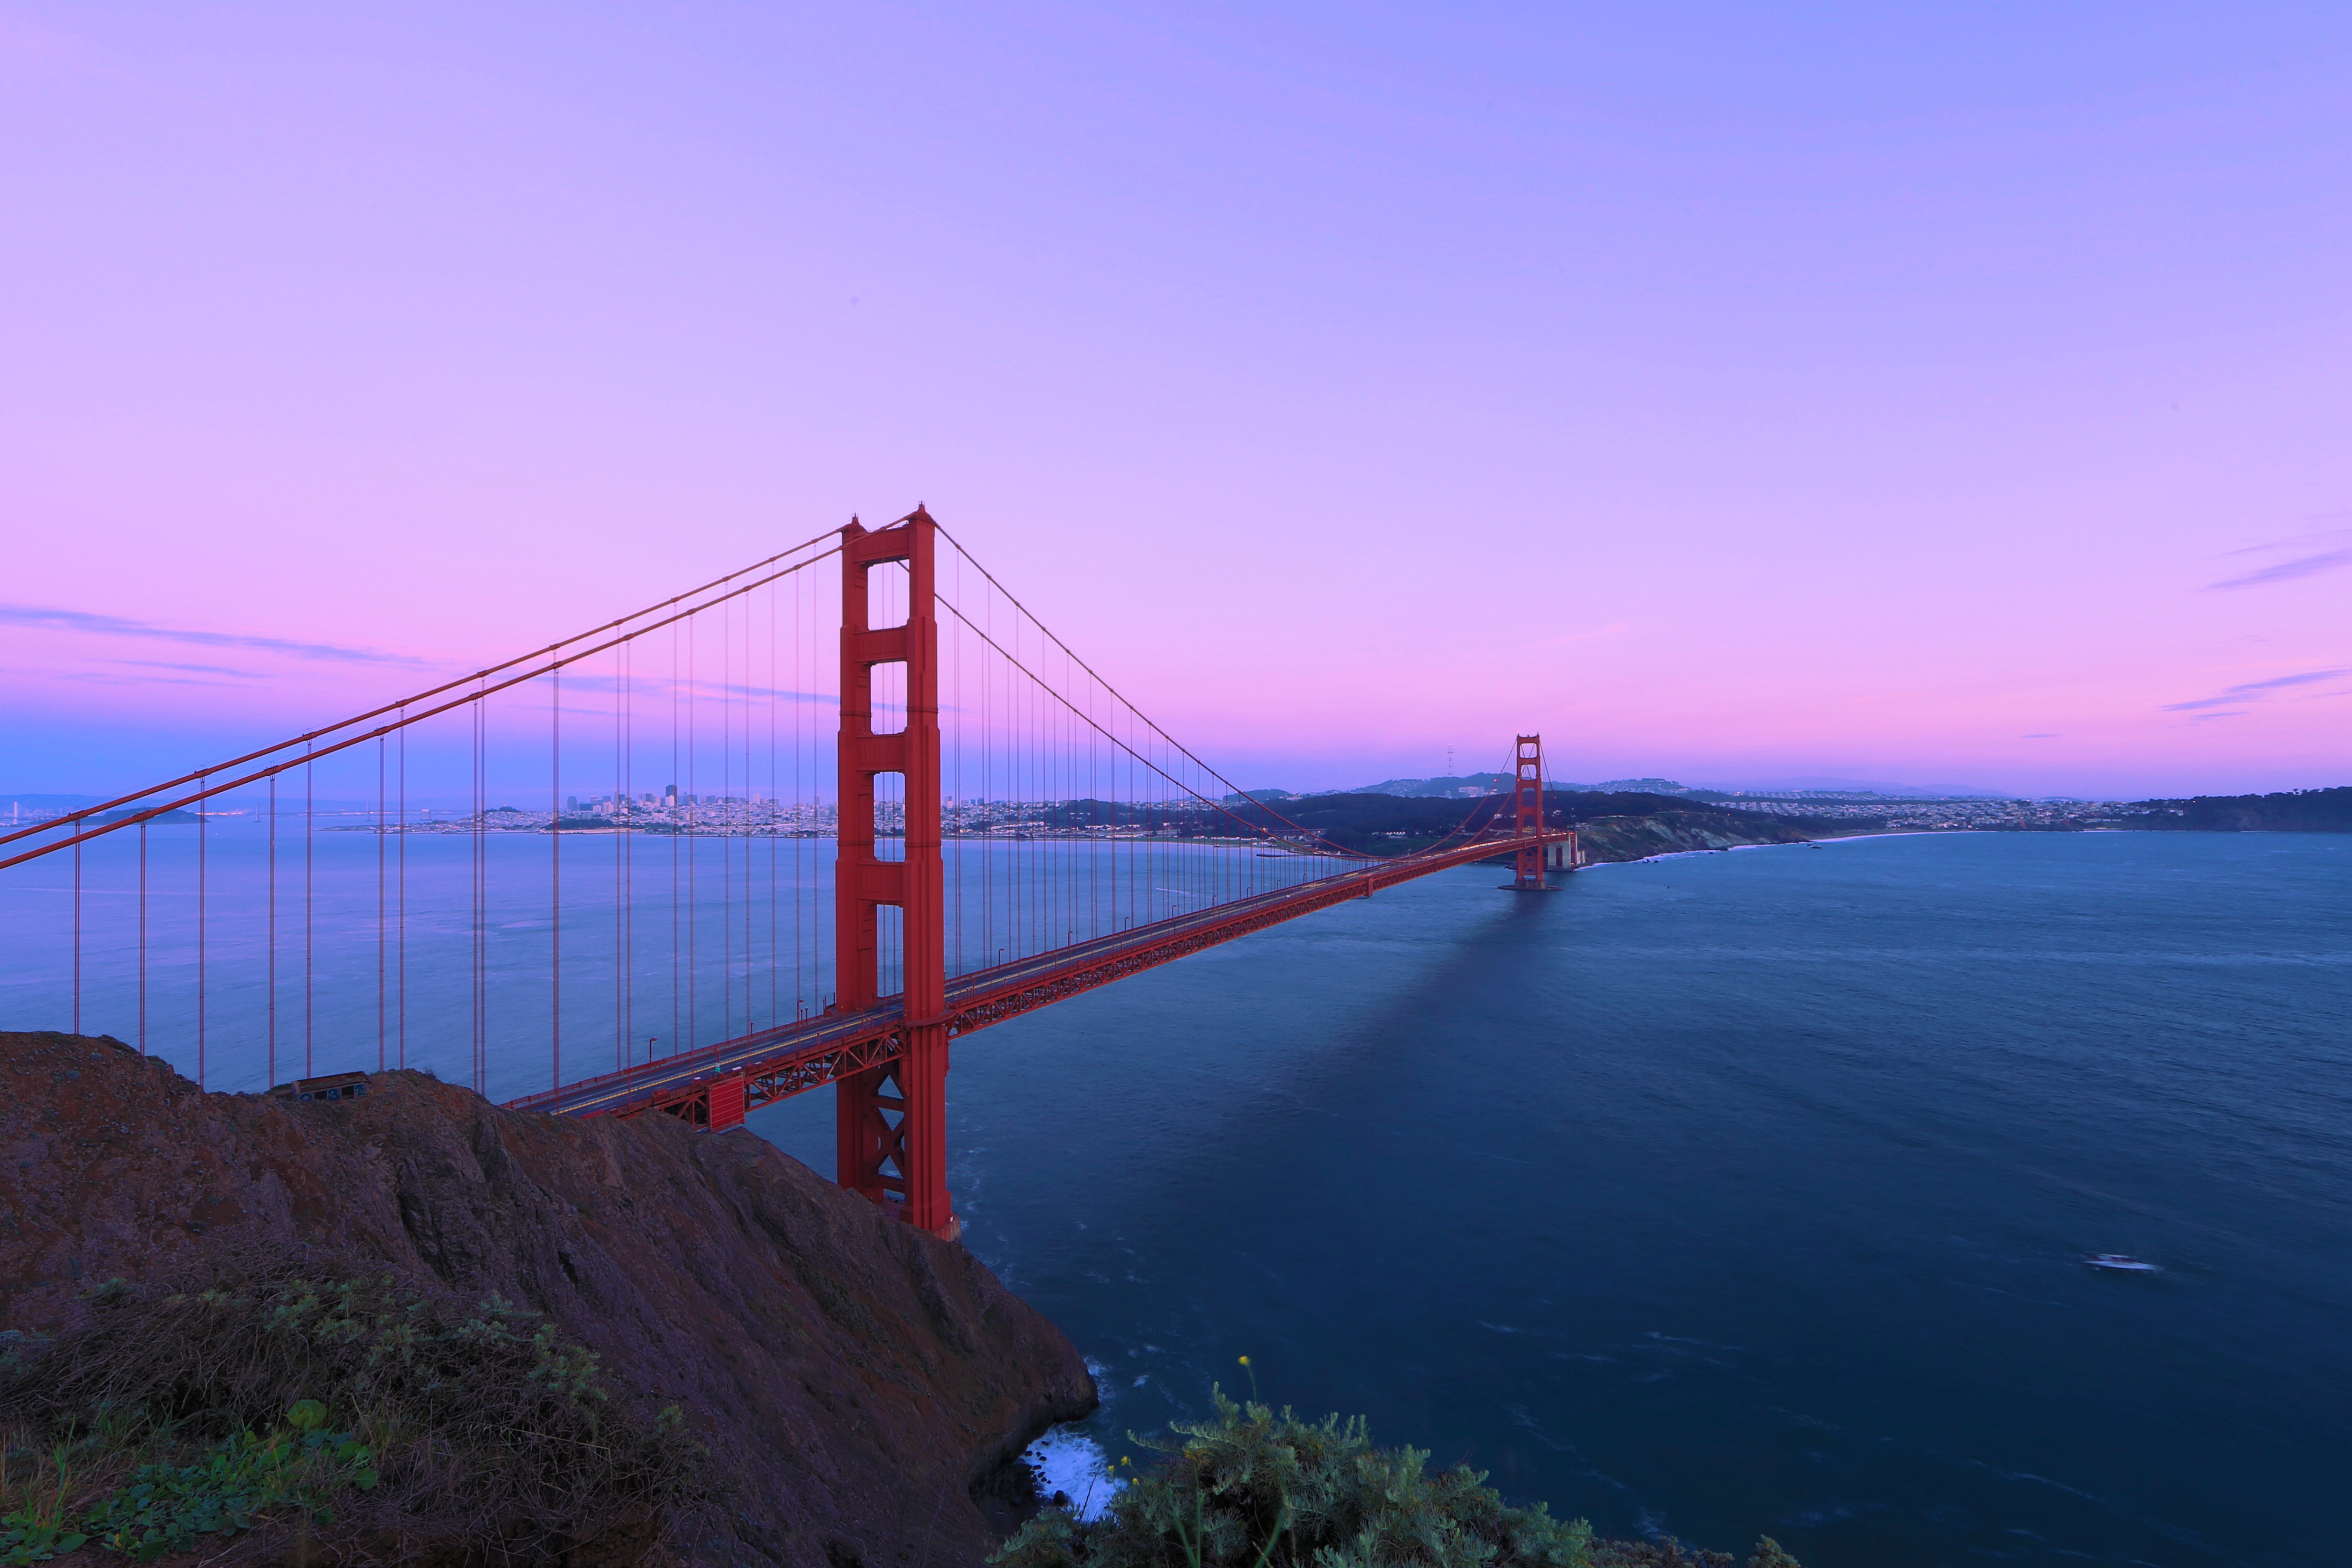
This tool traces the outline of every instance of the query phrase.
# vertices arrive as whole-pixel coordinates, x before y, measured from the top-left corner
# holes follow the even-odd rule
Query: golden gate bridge
[[[992,1025],[1259,930],[1430,874],[1507,855],[1516,891],[1578,864],[1574,829],[1547,825],[1540,736],[1517,737],[1509,793],[1476,801],[1445,837],[1387,857],[1333,843],[1246,795],[1134,708],[920,508],[883,529],[850,525],[572,638],[131,794],[0,834],[0,868],[67,871],[8,904],[54,944],[58,1022],[116,1028],[209,1079],[225,1055],[268,1089],[299,1055],[300,1077],[443,1061],[463,1044],[475,1089],[487,1094],[541,1061],[547,1087],[508,1100],[512,1109],[582,1116],[667,1113],[714,1131],[740,1125],[749,1110],[830,1083],[836,1092],[836,1180],[938,1235],[958,1231],[946,1179],[946,1083],[951,1042]],[[544,790],[545,811],[509,804]]]

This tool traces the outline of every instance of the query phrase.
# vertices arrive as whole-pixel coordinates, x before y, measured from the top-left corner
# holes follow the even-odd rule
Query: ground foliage
[[[1171,1427],[1172,1440],[1133,1439],[1160,1458],[1139,1470],[1123,1460],[1129,1479],[1100,1518],[1089,1523],[1060,1505],[1040,1511],[991,1560],[1001,1568],[1732,1568],[1732,1558],[1679,1547],[1595,1541],[1586,1521],[1555,1520],[1543,1504],[1510,1507],[1467,1466],[1433,1472],[1424,1450],[1374,1447],[1362,1417],[1309,1422],[1255,1402],[1237,1404],[1213,1389],[1213,1418]],[[1769,1538],[1759,1542],[1748,1568],[1799,1568]]]
[[[297,1258],[217,1258],[180,1279],[133,1287],[113,1280],[89,1292],[81,1322],[48,1341],[11,1340],[0,1364],[0,1564],[36,1563],[91,1541],[138,1560],[272,1522],[385,1540],[425,1537],[505,1560],[547,1559],[610,1531],[642,1533],[671,1509],[704,1500],[699,1448],[684,1435],[677,1408],[645,1413],[614,1397],[592,1352],[563,1338],[553,1325],[494,1296],[476,1300],[385,1273]]]
[[[1213,1419],[1173,1427],[1175,1442],[1136,1441],[1162,1455],[1121,1489],[1103,1518],[1087,1523],[1063,1507],[1037,1514],[992,1560],[1007,1568],[1389,1568],[1393,1565],[1589,1568],[1589,1526],[1554,1520],[1542,1506],[1511,1508],[1466,1467],[1433,1473],[1423,1450],[1374,1448],[1361,1418],[1308,1422],[1255,1403],[1237,1405],[1218,1391]]]

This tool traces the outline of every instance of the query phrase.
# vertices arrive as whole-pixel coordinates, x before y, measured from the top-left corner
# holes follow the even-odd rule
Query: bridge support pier
[[[854,520],[844,531],[835,925],[835,1005],[846,1012],[881,1002],[882,907],[898,907],[904,1018],[897,1059],[837,1081],[837,1182],[950,1240],[958,1234],[945,1178],[946,983],[933,521],[920,507],[898,523],[870,532]],[[886,861],[877,854],[876,779],[886,773],[900,774],[904,784],[904,858]],[[908,574],[908,618],[901,626],[872,626],[869,570],[885,563],[904,563]],[[907,712],[904,731],[877,733],[873,721],[873,669],[892,663],[904,664]]]

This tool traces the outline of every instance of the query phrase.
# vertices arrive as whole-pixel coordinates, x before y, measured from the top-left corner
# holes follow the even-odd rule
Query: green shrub
[[[152,1463],[141,1466],[126,1483],[81,1513],[77,1527],[106,1547],[139,1561],[192,1549],[199,1534],[236,1534],[276,1508],[291,1507],[320,1525],[333,1521],[330,1501],[348,1490],[370,1491],[378,1484],[371,1450],[352,1434],[320,1430],[326,1408],[316,1401],[301,1401],[289,1413],[289,1428],[266,1436],[242,1431],[208,1448],[189,1464]]]
[[[191,1276],[137,1287],[111,1281],[87,1293],[84,1321],[47,1341],[13,1342],[0,1366],[0,1425],[18,1429],[0,1462],[0,1565],[42,1562],[76,1531],[137,1559],[184,1549],[198,1536],[233,1534],[265,1520],[361,1525],[373,1531],[454,1538],[511,1558],[546,1557],[615,1525],[638,1531],[676,1505],[701,1500],[700,1448],[685,1436],[680,1411],[641,1412],[607,1388],[595,1355],[542,1320],[494,1296],[478,1301],[376,1271],[250,1256],[214,1258]]]
[[[1238,1406],[1216,1390],[1214,1419],[1172,1428],[1180,1442],[1140,1444],[1165,1456],[1133,1477],[1097,1521],[1081,1521],[1066,1507],[1035,1515],[991,1561],[1009,1568],[1589,1568],[1591,1532],[1586,1522],[1555,1521],[1543,1505],[1509,1507],[1466,1466],[1432,1473],[1423,1450],[1374,1448],[1361,1418],[1308,1423],[1255,1403]]]
[[[89,1540],[86,1533],[63,1523],[39,1521],[26,1512],[13,1511],[0,1519],[0,1563],[14,1568],[45,1562],[77,1550]]]

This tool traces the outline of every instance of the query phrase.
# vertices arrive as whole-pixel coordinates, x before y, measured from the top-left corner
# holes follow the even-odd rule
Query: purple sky
[[[2127,795],[2352,783],[2352,10],[2342,6],[1018,7],[0,4],[0,791],[130,784],[589,625],[843,521],[927,504],[1076,647],[1228,774],[1299,788],[1497,764],[1516,730],[1540,728],[1557,775],[1742,782],[1825,776]]]

